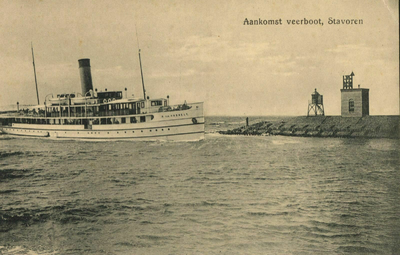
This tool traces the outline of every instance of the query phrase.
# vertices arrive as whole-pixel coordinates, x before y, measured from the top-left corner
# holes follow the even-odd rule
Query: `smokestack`
[[[91,72],[90,63],[90,59],[82,59],[78,60],[79,64],[80,74],[81,81],[82,95],[84,95],[89,91],[93,89]]]

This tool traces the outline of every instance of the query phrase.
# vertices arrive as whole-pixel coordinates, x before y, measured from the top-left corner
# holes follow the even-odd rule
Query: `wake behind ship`
[[[203,103],[185,103],[178,105],[169,105],[169,97],[152,99],[145,95],[144,84],[143,85],[144,98],[123,97],[123,91],[109,91],[99,92],[93,89],[89,59],[79,59],[82,93],[59,94],[55,98],[51,94],[46,96],[44,105],[39,105],[15,112],[0,115],[2,130],[6,134],[22,136],[79,139],[117,139],[150,140],[195,141],[204,139],[204,126]]]

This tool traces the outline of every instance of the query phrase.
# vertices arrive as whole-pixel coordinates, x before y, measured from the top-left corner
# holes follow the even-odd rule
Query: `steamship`
[[[80,139],[147,140],[197,141],[204,139],[204,125],[203,102],[191,103],[184,103],[176,105],[169,105],[169,95],[165,98],[149,98],[145,92],[142,72],[143,98],[127,97],[123,91],[105,91],[101,92],[93,89],[90,63],[90,59],[79,59],[79,65],[82,93],[75,93],[61,94],[54,96],[50,94],[45,98],[44,105],[39,105],[25,109],[19,109],[15,112],[0,115],[1,129],[5,134],[21,136],[74,139]]]

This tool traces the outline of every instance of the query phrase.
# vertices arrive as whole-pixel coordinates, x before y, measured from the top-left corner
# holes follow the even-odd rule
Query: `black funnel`
[[[88,91],[93,90],[92,80],[90,63],[90,59],[80,59],[79,61],[78,59],[80,72],[81,81],[82,95],[84,96]]]

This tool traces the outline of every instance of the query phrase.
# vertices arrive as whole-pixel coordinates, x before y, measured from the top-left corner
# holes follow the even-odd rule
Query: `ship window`
[[[126,118],[121,118],[121,123],[126,123]]]
[[[130,123],[136,123],[137,121],[135,117],[130,117]]]
[[[349,101],[349,112],[354,112],[354,101],[355,100],[351,99]]]
[[[134,133],[134,131],[131,132]]]
[[[156,100],[158,101],[151,101],[151,106],[162,106],[162,101],[160,100]]]
[[[140,116],[140,122],[145,122],[146,120],[145,116]]]
[[[141,108],[144,108],[144,102],[141,103]]]

